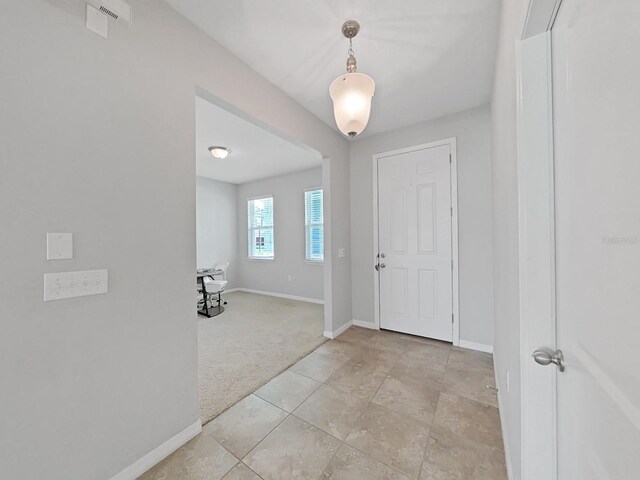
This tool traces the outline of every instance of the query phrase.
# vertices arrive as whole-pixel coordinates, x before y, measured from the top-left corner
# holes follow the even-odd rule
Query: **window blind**
[[[309,190],[305,192],[305,252],[306,260],[313,262],[322,262],[324,259],[324,236],[323,213],[323,189],[316,189],[314,190]]]
[[[273,210],[273,197],[266,197],[264,198],[252,199],[247,201],[248,215],[248,257],[262,259],[274,259],[274,233]]]

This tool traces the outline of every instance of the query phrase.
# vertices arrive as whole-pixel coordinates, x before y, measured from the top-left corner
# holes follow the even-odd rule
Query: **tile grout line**
[[[294,411],[312,395],[322,386],[323,382],[319,382],[319,381],[303,375],[296,372],[291,372],[304,377],[314,381],[320,383],[313,391],[306,396],[298,406],[293,409]],[[257,394],[257,390],[249,395],[254,395],[264,401],[287,413],[287,415],[290,415],[294,412],[289,412],[283,408],[275,404],[269,400],[264,398]],[[276,378],[278,377],[273,377]]]
[[[416,478],[420,477],[426,454],[428,447],[428,442],[431,433],[432,423],[428,426],[427,442],[423,451],[419,469],[418,470],[418,475]],[[401,412],[395,412],[395,410],[373,403],[374,396],[372,397],[370,405],[375,405],[383,408],[387,408],[390,412],[399,413]],[[411,478],[403,472],[395,468],[390,465],[387,465],[390,467],[406,476]],[[439,400],[441,391],[439,389],[438,394],[438,400],[436,403],[436,410]],[[385,379],[385,381],[391,377],[391,370]],[[376,392],[376,395],[382,386],[382,383]],[[432,421],[435,420],[435,408]],[[408,417],[410,416],[401,413],[403,415]],[[386,465],[386,463],[378,459],[380,461]],[[420,423],[425,423],[421,422],[417,421]]]
[[[247,465],[241,460],[239,460],[221,479],[221,480],[225,480],[234,468],[235,469],[238,465],[242,465],[249,469],[249,470],[257,476],[260,480],[264,480],[262,476],[261,476]]]
[[[358,417],[354,422],[352,427],[345,437],[344,444],[358,451],[366,456],[371,457],[390,468],[403,474],[404,476],[404,473],[372,455],[366,453],[354,446],[350,444],[346,441],[349,436],[353,431],[364,414],[373,404],[374,406],[373,400],[386,380],[390,377],[390,371],[386,375],[384,380],[380,384],[374,393],[370,398],[366,407],[363,408],[362,411]]]
[[[259,477],[262,479],[262,477],[243,461],[255,448],[259,445],[279,426],[288,418],[291,414],[283,409],[260,397],[253,393],[249,395],[254,395],[258,398],[262,400],[276,408],[277,408],[286,414],[280,422],[279,422],[261,439],[240,459],[239,458],[239,463],[243,464],[252,471]]]
[[[393,470],[398,472],[410,478],[406,473],[390,465],[376,457],[366,453],[346,442],[346,440],[364,414],[367,409],[373,405],[386,409],[394,413],[399,413],[404,416],[409,417],[401,412],[396,412],[395,410],[373,403],[373,400],[386,380],[390,379],[393,369],[400,359],[399,358],[408,354],[404,352],[398,355],[394,363],[389,370],[384,379],[370,399],[368,405],[363,410],[361,414],[355,422],[353,427],[345,439],[344,445],[345,444],[366,456],[370,456]],[[428,431],[425,446],[416,478],[420,477],[429,445],[428,444],[437,408],[440,398],[442,388],[438,388],[438,398],[431,423],[427,425],[428,427]],[[445,365],[445,371],[448,364],[451,349],[448,347],[447,358],[444,363]],[[444,388],[444,381],[442,382],[437,382]]]
[[[298,363],[313,353],[317,353],[324,357],[337,359],[330,353],[317,352],[317,349],[330,342],[324,342],[274,378],[288,370],[295,374],[318,383],[316,387],[297,404],[291,413],[256,393],[261,387],[245,396],[241,401],[252,395],[277,409],[285,414],[280,421],[263,436],[240,460],[208,432],[202,432],[211,438],[226,452],[238,460],[224,475],[222,479],[226,478],[230,472],[240,465],[245,467],[260,479],[265,480],[262,476],[253,470],[244,460],[269,437],[281,425],[291,417],[324,434],[336,441],[337,446],[321,473],[319,479],[325,475],[329,467],[343,448],[351,448],[367,458],[374,460],[407,478],[414,477],[380,459],[376,455],[381,449],[373,449],[374,454],[364,452],[359,448],[347,443],[347,438],[352,434],[367,411],[374,406],[393,414],[397,414],[428,427],[427,439],[416,478],[419,478],[426,463],[429,450],[429,442],[434,432],[434,428],[441,428],[455,438],[483,448],[487,452],[492,452],[504,456],[504,451],[487,443],[470,438],[451,429],[444,425],[436,425],[436,419],[444,407],[442,401],[443,393],[477,404],[483,407],[500,410],[495,405],[449,390],[455,383],[446,383],[448,369],[457,370],[473,375],[483,375],[482,371],[475,370],[476,367],[484,367],[484,362],[472,357],[463,358],[458,367],[451,365],[451,356],[454,350],[449,346],[442,380],[439,384],[437,400],[431,422],[427,423],[416,419],[412,415],[373,402],[383,386],[389,379],[395,378],[392,373],[402,358],[409,354],[402,347],[398,346],[400,353],[396,350],[390,351],[351,342],[347,340],[340,341],[359,353],[355,357],[350,357],[336,368],[322,381],[291,369]],[[374,374],[378,368],[385,365],[384,377],[373,393],[367,400],[366,404],[355,418],[352,425],[343,440],[299,417],[295,412],[319,390],[325,385],[340,394],[356,397],[352,392],[344,391],[328,383],[336,372],[346,367],[352,367],[360,362],[370,362],[378,366],[367,373],[365,380],[375,378]],[[430,347],[436,346],[428,343],[418,342],[412,342],[419,346]],[[378,343],[386,348],[391,348],[394,344]],[[386,356],[391,361],[387,365],[382,356]],[[415,367],[420,371],[428,366]],[[240,402],[236,402],[225,411],[229,410]],[[433,363],[427,359],[425,363]],[[491,371],[495,371],[494,365]],[[215,417],[221,416],[224,412]]]
[[[357,419],[353,422],[353,426],[345,436],[345,438],[339,448],[346,446],[355,450],[361,453],[366,457],[370,457],[395,471],[405,475],[404,473],[381,460],[369,454],[350,444],[346,441],[347,439],[366,411],[373,403],[373,399],[380,389],[383,383],[390,377],[388,373],[369,400],[367,405],[363,408]],[[330,462],[327,466],[323,472],[324,473],[330,464]],[[341,393],[349,394],[345,392]]]
[[[327,470],[340,450],[345,444],[345,442],[340,440],[339,439],[340,443],[326,465],[317,480],[321,480]],[[303,421],[305,420],[300,419]]]
[[[245,466],[252,472],[261,480],[264,480],[264,478],[256,472],[248,465],[241,460],[240,460],[239,464],[241,464]],[[225,478],[221,479],[224,480],[224,479]]]
[[[437,410],[440,403],[440,399],[442,391],[441,389],[438,393],[438,397],[434,411],[431,424],[429,425],[429,429],[427,437],[427,440],[423,454],[419,471],[418,478],[421,476],[422,472],[429,448],[429,441],[431,438],[436,418]]]
[[[340,449],[346,446],[359,452],[366,457],[370,457],[391,469],[403,475],[406,475],[404,473],[383,461],[364,452],[356,447],[353,446],[346,441],[366,411],[373,403],[373,399],[380,389],[385,381],[390,377],[390,372],[398,361],[401,355],[398,355],[393,365],[389,370],[384,379],[373,394],[368,400],[367,405],[362,410],[345,436],[344,440],[340,440],[341,444],[336,451],[332,458],[323,471],[319,478],[320,480]],[[325,381],[323,384],[345,395],[353,395],[352,393],[344,392],[332,386]],[[350,363],[352,366],[359,362],[352,359],[347,362],[336,370],[336,371],[346,366],[346,363]],[[367,347],[362,347],[358,345],[353,345],[359,348],[369,348]],[[326,379],[328,381],[335,372],[334,372]],[[381,351],[376,349],[372,350]]]
[[[428,442],[431,436],[438,408],[440,404],[440,397],[443,392],[454,395],[491,407],[496,407],[487,403],[474,399],[470,399],[449,391],[445,381],[447,368],[453,368],[449,364],[451,354],[453,350],[452,348],[448,348],[447,357],[444,363],[445,367],[443,374],[443,378],[441,382],[439,382],[441,387],[438,392],[438,397],[431,424],[429,424],[429,432],[427,438],[427,443],[424,450],[418,476],[419,477],[424,466],[429,448],[429,444]],[[477,445],[485,447],[497,453],[504,453],[500,450],[495,448],[490,445],[469,439],[452,431],[447,428],[446,430],[459,438]],[[373,403],[373,399],[382,385],[382,384],[371,399],[367,408],[372,405],[378,405]],[[394,470],[404,474],[404,473],[378,459],[376,459]],[[351,447],[359,451],[368,457],[369,455],[361,451],[357,448],[347,444]],[[392,367],[385,379],[385,380],[391,377]],[[460,369],[469,373],[476,373],[476,372],[466,369]],[[426,346],[431,344],[422,344]],[[390,411],[395,412],[394,410],[390,409]],[[396,364],[399,360],[399,359],[396,360]]]
[[[444,367],[443,378],[441,382],[436,382],[440,384],[438,391],[438,398],[436,402],[436,407],[430,424],[428,424],[429,432],[427,436],[427,443],[423,452],[420,467],[418,473],[419,476],[424,465],[429,447],[428,441],[430,439],[435,420],[438,407],[440,403],[440,396],[443,391],[449,394],[459,395],[462,399],[466,397],[450,391],[445,381],[447,368],[454,368],[450,366],[450,358],[452,351],[451,347],[447,347],[447,357],[444,363]],[[385,377],[385,378],[371,398],[367,406],[362,412],[354,424],[354,429],[366,409],[373,405],[382,406],[374,403],[373,399],[387,379],[391,378],[391,372],[402,356],[408,355],[405,352],[401,354],[394,354],[397,358],[393,365]],[[351,445],[346,442],[346,439],[353,430],[353,427],[345,439],[344,444],[360,452],[366,456],[370,455]],[[494,448],[488,445],[478,442],[472,442],[487,447],[494,451],[500,453],[500,450]],[[398,472],[405,474],[395,468],[376,458],[376,460]],[[450,432],[461,439],[470,441],[469,439],[454,432]],[[414,343],[422,345],[440,347],[440,345],[432,345],[428,343],[414,342]],[[467,398],[468,400],[477,401],[477,402],[489,406],[493,406],[474,399]],[[466,369],[460,369],[469,373],[475,373],[474,371]],[[392,412],[396,411],[392,409],[388,409]],[[363,347],[367,349],[372,347]],[[360,347],[357,343],[355,346]],[[383,352],[387,354],[391,352]],[[403,412],[395,412],[399,414]],[[377,349],[373,350],[382,351]]]
[[[494,451],[498,453],[504,454],[505,452],[488,444],[467,437],[458,433],[443,425],[435,425],[445,430],[449,433],[460,439],[478,446],[485,447]],[[449,392],[445,392],[447,394],[477,403],[494,408],[496,408],[490,405],[483,404],[474,400],[466,398],[457,394]],[[434,418],[435,420],[435,413]],[[436,409],[437,412],[437,406]]]
[[[279,407],[268,400],[257,395],[255,396],[275,407],[288,414],[262,438],[239,462],[247,466],[248,468],[262,479],[264,479],[248,465],[244,462],[245,458],[273,433],[274,430],[290,417],[292,417],[333,438],[339,442],[339,444],[329,462],[325,467],[319,478],[323,475],[329,465],[337,453],[344,443],[343,441],[299,417],[292,412],[288,412],[280,407]],[[322,382],[318,382],[320,383],[294,410],[294,412],[310,397],[325,384]],[[299,374],[299,375],[303,376],[305,375]],[[312,380],[316,381],[318,380],[312,379]]]
[[[368,400],[367,404],[362,410],[354,422],[352,427],[346,435],[344,441],[318,427],[297,416],[295,412],[315,393],[323,386],[327,386],[334,390],[343,394],[353,395],[336,388],[327,382],[337,371],[345,367],[354,365],[359,362],[352,357],[333,370],[325,380],[321,381],[302,373],[291,370],[292,372],[320,383],[318,387],[313,390],[292,412],[288,412],[269,401],[257,395],[256,396],[288,414],[273,428],[251,451],[257,447],[265,439],[281,424],[290,416],[292,416],[313,428],[318,430],[324,433],[338,442],[338,446],[320,475],[319,479],[322,478],[340,450],[346,446],[359,452],[367,458],[371,455],[355,447],[345,441],[353,431],[364,414],[371,406],[385,407],[372,402],[385,382],[392,377],[391,373],[399,361],[406,353],[401,353],[389,352],[369,347],[365,347],[345,341],[353,347],[370,349],[375,351],[393,355],[394,360],[382,381]],[[433,427],[440,402],[442,392],[459,396],[468,400],[477,402],[491,407],[492,405],[465,397],[449,391],[445,384],[446,370],[449,366],[451,349],[449,349],[445,365],[445,371],[443,375],[443,381],[439,383],[441,387],[438,392],[438,397],[431,423],[427,424],[423,422],[429,428],[429,432],[427,436],[427,443],[423,452],[420,467],[418,471],[418,477],[420,475],[425,462],[429,446],[428,441],[431,437],[432,427]],[[405,473],[377,458],[373,458],[394,471],[406,475]],[[472,442],[474,443],[488,447],[493,451],[500,453],[500,451],[488,445],[478,442]],[[470,440],[454,432],[451,432],[457,437],[466,440]],[[403,414],[402,413],[387,408],[390,412]],[[331,357],[331,354],[325,355],[320,352],[316,352],[327,357]],[[415,342],[416,344],[429,345],[419,342]],[[246,465],[242,460],[239,463]],[[295,364],[288,368],[290,369],[295,365]]]

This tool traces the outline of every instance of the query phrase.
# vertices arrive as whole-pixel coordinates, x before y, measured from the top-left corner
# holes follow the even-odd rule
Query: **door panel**
[[[435,199],[436,187],[433,183],[428,185],[419,185],[417,191],[418,228],[418,253],[421,255],[432,254],[436,253],[435,247],[436,243],[436,201]]]
[[[391,302],[392,312],[395,314],[401,314],[403,315],[408,313],[408,272],[406,268],[391,268]]]
[[[407,254],[407,193],[405,187],[396,187],[391,190],[391,196],[389,204],[389,217],[391,222],[389,234],[391,240],[390,251],[395,254]]]
[[[385,256],[379,261],[386,266],[380,270],[380,324],[381,328],[450,341],[452,340],[452,304],[451,183],[449,145],[442,145],[378,159],[379,252]]]
[[[438,287],[437,271],[428,269],[419,269],[419,315],[421,319],[427,319],[431,321],[437,319],[437,309]]]
[[[566,358],[566,371],[558,376],[558,471],[560,480],[621,479],[638,478],[640,470],[640,100],[640,27],[640,6],[636,0],[563,0],[552,34],[554,110],[557,278],[557,341]]]

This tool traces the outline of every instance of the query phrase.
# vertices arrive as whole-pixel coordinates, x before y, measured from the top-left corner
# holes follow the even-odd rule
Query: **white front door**
[[[563,0],[552,33],[556,222],[557,342],[565,357],[566,371],[558,375],[558,480],[587,480],[596,479],[627,480],[640,478],[640,26],[640,3],[636,0]]]
[[[452,341],[452,217],[450,145],[445,144],[428,148],[419,148],[415,150],[378,158],[378,221],[380,324],[380,328],[448,341]]]

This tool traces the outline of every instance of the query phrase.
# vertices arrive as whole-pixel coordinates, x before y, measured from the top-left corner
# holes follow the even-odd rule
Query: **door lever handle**
[[[560,371],[560,372],[564,372],[565,368],[564,362],[564,358],[563,354],[561,350],[552,351],[545,348],[541,348],[533,352],[532,356],[535,362],[541,365],[546,366],[552,364],[556,365]]]
[[[379,271],[379,264],[376,264],[374,267],[376,271]]]

